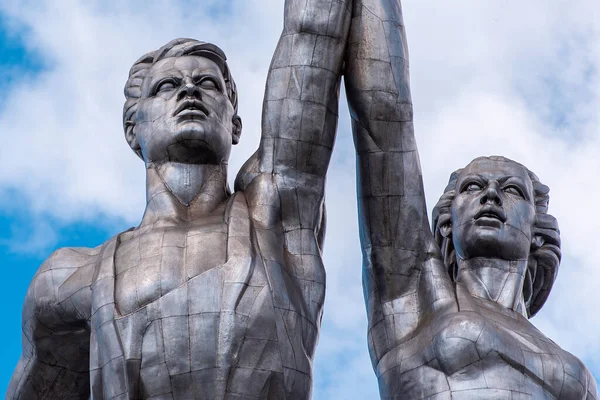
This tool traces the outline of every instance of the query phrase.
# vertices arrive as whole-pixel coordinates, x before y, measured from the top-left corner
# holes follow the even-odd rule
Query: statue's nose
[[[497,181],[490,181],[488,185],[484,190],[483,195],[480,200],[481,204],[484,204],[488,202],[495,202],[498,206],[502,206],[502,200],[499,194],[499,187]]]
[[[185,97],[189,97],[201,100],[202,96],[200,89],[194,84],[190,82],[187,82],[180,90],[178,94],[178,100],[180,100],[184,98]]]

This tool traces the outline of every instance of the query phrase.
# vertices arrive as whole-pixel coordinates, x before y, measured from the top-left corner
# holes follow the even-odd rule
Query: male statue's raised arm
[[[262,134],[259,148],[238,174],[235,188],[244,190],[247,195],[252,217],[264,235],[270,235],[273,241],[284,238],[286,270],[298,279],[298,287],[305,298],[309,319],[316,327],[320,322],[324,292],[325,277],[321,257],[321,249],[324,232],[324,194],[325,176],[330,159],[337,127],[339,90],[345,46],[350,22],[351,0],[286,0],[283,31],[270,66],[263,105]],[[281,218],[281,231],[276,231]],[[314,351],[314,343],[309,350]]]

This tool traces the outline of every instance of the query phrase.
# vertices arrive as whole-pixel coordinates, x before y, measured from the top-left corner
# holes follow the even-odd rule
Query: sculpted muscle
[[[561,255],[558,225],[555,218],[548,214],[548,190],[531,171],[513,161],[497,156],[479,158],[452,174],[449,184],[434,211],[434,232],[428,227],[419,160],[414,138],[408,72],[408,57],[400,2],[395,0],[355,0],[345,75],[358,159],[360,224],[362,233],[365,297],[369,319],[369,349],[383,399],[557,398],[567,399],[595,397],[596,386],[589,372],[579,360],[547,338],[528,321],[545,302],[554,281]]]
[[[47,398],[80,398],[81,394],[89,393],[89,321],[91,309],[91,283],[95,265],[95,257],[100,249],[64,248],[56,251],[45,261],[34,277],[27,293],[23,309],[23,353],[11,380],[6,398],[24,399]]]
[[[337,0],[286,0],[284,30],[271,65],[264,102],[262,141],[258,150],[241,171],[233,194],[227,186],[227,165],[232,146],[240,142],[242,121],[237,114],[237,89],[223,52],[217,46],[191,39],[176,39],[138,59],[132,68],[125,89],[126,100],[123,116],[125,136],[132,150],[145,161],[148,203],[140,225],[109,240],[94,255],[94,264],[64,277],[65,287],[43,298],[43,310],[60,303],[59,311],[70,310],[77,317],[60,320],[66,331],[48,331],[45,337],[55,342],[57,333],[66,345],[59,352],[77,352],[71,341],[80,336],[87,355],[78,359],[80,381],[83,386],[70,389],[75,397],[100,399],[183,398],[223,399],[237,398],[302,399],[311,396],[312,366],[324,298],[325,276],[321,255],[324,221],[323,203],[324,180],[335,136],[339,83],[350,16],[350,2]],[[39,389],[13,389],[35,400],[55,390],[50,378],[36,384]],[[30,381],[39,374],[26,363],[34,356],[27,356],[15,374],[15,381]],[[42,274],[35,280],[56,282],[50,275]],[[53,363],[63,372],[66,364]]]

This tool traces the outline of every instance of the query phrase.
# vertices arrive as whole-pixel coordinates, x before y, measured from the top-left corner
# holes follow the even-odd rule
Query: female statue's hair
[[[123,111],[123,125],[125,132],[127,138],[128,130],[132,129],[133,123],[133,117],[137,111],[139,99],[141,98],[142,86],[150,68],[157,62],[164,59],[172,57],[193,56],[203,57],[211,60],[217,64],[221,70],[225,83],[228,96],[236,114],[238,109],[238,98],[236,86],[226,61],[227,59],[223,51],[217,46],[213,44],[187,38],[181,38],[172,40],[157,50],[148,53],[138,59],[133,65],[130,70],[128,79],[125,85],[124,92],[126,99]],[[137,150],[136,153],[142,159],[141,151]]]
[[[560,235],[556,218],[547,213],[549,198],[549,188],[540,182],[537,176],[524,166],[504,157],[496,156],[480,157],[474,160],[489,160],[515,163],[526,169],[533,185],[536,214],[534,225],[532,230],[533,235],[523,290],[523,294],[527,310],[528,317],[532,317],[541,309],[549,294],[557,274],[561,258]],[[455,280],[457,272],[457,264],[456,255],[451,234],[442,235],[442,228],[447,227],[451,233],[451,206],[456,193],[456,184],[462,168],[452,173],[448,184],[433,211],[433,230],[435,238],[441,250],[445,265],[452,279]]]

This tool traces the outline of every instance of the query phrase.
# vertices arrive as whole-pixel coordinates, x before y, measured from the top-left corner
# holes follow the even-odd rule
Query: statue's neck
[[[170,162],[158,165],[151,163],[147,164],[146,173],[147,188],[146,192],[147,204],[141,226],[155,223],[159,221],[188,222],[213,213],[231,195],[227,186],[227,165],[199,164],[201,165]]]
[[[467,290],[472,296],[485,299],[490,300],[519,313],[526,317],[526,309],[523,297],[523,289],[525,273],[527,266],[527,260],[520,260],[510,261],[498,259],[476,258],[467,260],[458,259],[458,273],[455,281],[462,283]]]

